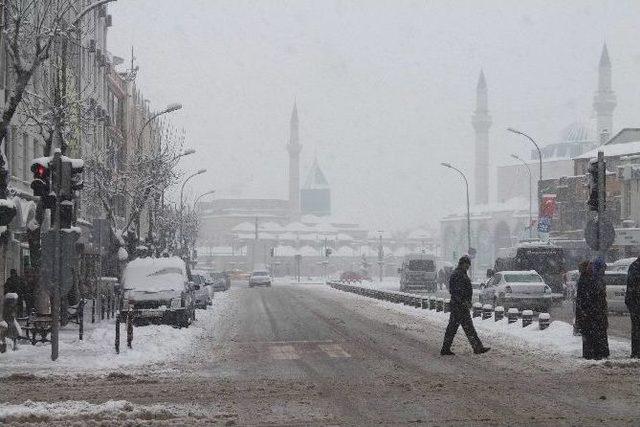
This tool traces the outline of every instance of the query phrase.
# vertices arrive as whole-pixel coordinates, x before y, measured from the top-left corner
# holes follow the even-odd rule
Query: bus
[[[544,279],[546,284],[556,293],[563,293],[563,278],[565,271],[565,256],[563,248],[550,243],[538,242],[523,242],[513,247],[498,249],[498,255],[495,261],[495,271],[507,271],[511,270],[522,271],[534,270]]]

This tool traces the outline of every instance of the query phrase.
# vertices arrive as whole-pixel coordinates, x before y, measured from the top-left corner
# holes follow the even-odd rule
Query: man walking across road
[[[625,298],[625,302],[629,310],[632,328],[631,331],[631,358],[640,358],[640,257],[630,265],[628,270],[626,291]]]
[[[445,334],[443,344],[441,351],[441,355],[455,355],[450,349],[459,326],[461,325],[473,349],[475,354],[479,354],[486,353],[490,348],[483,346],[475,330],[470,313],[470,309],[472,305],[472,284],[467,272],[471,265],[471,259],[466,255],[460,258],[457,268],[453,271],[449,280],[450,302],[450,319]]]

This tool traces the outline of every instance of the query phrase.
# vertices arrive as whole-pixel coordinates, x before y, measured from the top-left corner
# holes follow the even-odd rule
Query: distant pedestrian
[[[18,295],[17,304],[18,316],[22,316],[22,310],[23,300],[25,296],[26,289],[24,280],[18,275],[16,269],[11,269],[9,278],[5,281],[4,290],[5,295],[9,293],[14,293]]]
[[[448,326],[447,326],[441,351],[441,355],[455,355],[450,349],[459,326],[461,325],[475,353],[480,354],[487,352],[490,348],[483,346],[474,327],[470,312],[472,304],[472,295],[473,291],[471,281],[467,273],[471,265],[471,259],[467,256],[462,256],[459,261],[457,268],[454,269],[449,280],[450,302],[450,316]]]
[[[628,270],[626,294],[625,297],[625,303],[629,310],[631,319],[631,358],[640,358],[640,256],[631,264]]]
[[[598,256],[589,266],[588,271],[581,275],[578,284],[576,303],[576,321],[583,338],[583,358],[587,359],[600,360],[609,356],[609,352],[607,332],[608,326],[608,310],[605,285],[603,280],[606,264],[602,258]]]

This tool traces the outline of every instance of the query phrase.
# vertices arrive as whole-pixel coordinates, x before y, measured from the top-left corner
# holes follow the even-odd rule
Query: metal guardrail
[[[446,313],[450,311],[450,300],[444,298],[432,296],[424,296],[396,291],[374,289],[340,282],[331,281],[326,283],[334,289],[384,301],[401,304],[418,308],[431,310]],[[473,317],[481,317],[482,320],[487,320],[493,318],[496,322],[503,319],[505,310],[502,306],[494,307],[488,304],[483,305],[476,303],[472,309]],[[515,323],[514,318],[522,318],[522,326],[526,327],[532,323],[532,319],[533,313],[528,310],[524,310],[521,314],[516,308],[510,308],[508,312],[509,323]],[[551,324],[549,313],[540,313],[538,323],[539,329],[544,330]]]

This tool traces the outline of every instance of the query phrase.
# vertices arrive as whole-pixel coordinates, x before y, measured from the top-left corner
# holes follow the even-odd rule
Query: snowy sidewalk
[[[55,362],[50,359],[51,348],[50,343],[38,343],[34,346],[23,341],[15,352],[9,348],[6,353],[0,355],[0,377],[18,373],[49,374],[96,374],[123,367],[140,367],[175,359],[192,348],[195,342],[219,320],[221,311],[228,302],[228,292],[215,293],[212,306],[205,310],[197,310],[195,323],[188,328],[177,329],[167,325],[153,325],[134,328],[132,349],[126,347],[126,326],[121,324],[121,339],[120,354],[116,354],[114,346],[115,338],[115,319],[105,320],[95,324],[89,324],[84,333],[84,340],[79,341],[77,326],[60,330],[59,357]]]

